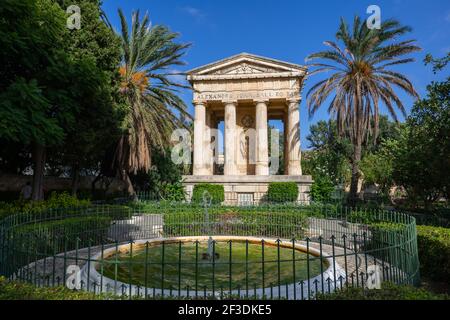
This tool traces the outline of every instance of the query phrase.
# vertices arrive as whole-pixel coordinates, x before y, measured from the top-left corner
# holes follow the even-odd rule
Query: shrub
[[[372,289],[372,290],[360,288],[349,288],[341,290],[338,290],[330,294],[321,294],[317,295],[317,300],[448,300],[450,297],[447,295],[441,295],[430,292],[423,289],[407,285],[397,285],[387,282],[382,284],[381,289]]]
[[[203,195],[206,190],[210,195],[211,197],[211,203],[216,204],[222,203],[224,200],[224,189],[223,185],[217,185],[204,183],[200,183],[195,185],[193,190],[192,201],[192,202],[197,203],[202,203],[203,201]]]
[[[75,208],[80,207],[86,207],[90,205],[90,200],[80,200],[66,192],[58,193],[52,192],[48,200],[42,201],[27,201],[21,200],[15,201],[11,203],[0,203],[0,219],[13,214],[22,213],[36,213],[45,211],[49,209]]]
[[[267,197],[270,202],[279,202],[277,203],[286,202],[292,202],[298,200],[298,185],[294,182],[270,182],[268,189]]]
[[[30,284],[18,282],[9,282],[4,277],[0,277],[0,300],[89,300],[106,299],[108,295],[97,295],[84,291],[75,291],[61,286],[59,287],[37,287]]]
[[[200,206],[190,206],[184,210],[172,209],[164,210],[164,232],[166,236],[198,236],[206,234],[217,235],[262,236],[290,239],[294,238],[301,239],[305,236],[305,232],[308,228],[308,214],[295,207],[291,208],[284,206],[280,208],[283,210],[277,210],[273,204],[269,206],[247,207],[237,207],[213,206],[208,209],[209,217],[209,224],[205,226],[205,216],[204,209]]]
[[[178,182],[174,183],[163,183],[160,188],[161,192],[160,192],[162,199],[170,201],[184,201],[185,199],[185,191],[183,186],[181,182]]]
[[[310,194],[313,201],[318,202],[325,202],[331,200],[331,197],[334,190],[334,186],[332,182],[329,177],[325,176],[317,176],[319,177],[315,177],[313,184],[312,183]]]
[[[417,233],[418,249],[421,274],[435,280],[442,281],[446,283],[450,283],[450,229],[441,227],[423,226],[417,226]]]
[[[108,216],[87,216],[78,217],[71,217],[59,220],[47,221],[19,226],[14,229],[14,237],[21,246],[26,246],[25,252],[35,252],[46,255],[51,254],[54,252],[58,253],[75,249],[77,246],[80,248],[99,244],[107,240],[107,234],[113,218]],[[16,248],[16,253],[20,251],[20,248]]]
[[[183,166],[175,164],[171,159],[171,153],[170,148],[165,150],[158,147],[152,147],[151,154],[151,158],[152,168],[147,172],[138,172],[137,174],[130,177],[134,186],[139,190],[143,191],[151,196],[155,200],[168,200],[174,195],[173,193],[167,194],[167,190],[168,186],[177,186],[181,184]],[[175,197],[178,201],[180,194],[178,191],[182,190],[178,188]],[[183,198],[179,200],[184,200],[184,193]]]

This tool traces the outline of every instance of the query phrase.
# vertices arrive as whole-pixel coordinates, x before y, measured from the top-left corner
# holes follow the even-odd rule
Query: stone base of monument
[[[192,196],[194,185],[201,183],[219,184],[224,186],[225,196],[224,205],[245,205],[258,204],[266,199],[269,183],[274,182],[294,182],[298,185],[299,193],[297,201],[303,204],[309,204],[310,200],[309,192],[313,181],[311,176],[304,175],[300,176],[276,175],[262,176],[240,175],[229,176],[219,175],[189,175],[183,177],[183,185],[185,189],[188,201],[190,201]]]

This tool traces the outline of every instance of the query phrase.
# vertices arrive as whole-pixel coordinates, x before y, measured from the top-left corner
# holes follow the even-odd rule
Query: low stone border
[[[251,296],[260,298],[267,297],[293,299],[303,297],[307,299],[314,297],[317,292],[322,292],[322,287],[327,292],[331,292],[345,283],[346,276],[345,271],[337,262],[332,259],[331,255],[322,250],[322,257],[327,260],[329,266],[323,273],[302,282],[308,285],[303,285],[299,282],[279,287],[250,289]],[[189,297],[200,296],[209,296],[213,295],[220,299],[221,292],[204,291],[198,292],[194,290],[177,290],[169,291],[169,289],[162,290],[159,288],[146,288],[114,280],[101,275],[97,270],[99,266],[99,261],[102,257],[102,252],[99,252],[91,257],[91,261],[98,261],[89,264],[85,264],[80,272],[80,279],[85,283],[95,283],[98,285],[90,286],[90,291],[97,291],[106,292],[119,295],[138,296],[144,297],[147,293],[147,297],[162,296]],[[269,238],[246,237],[238,236],[213,236],[212,238],[217,241],[223,241],[230,240],[260,242],[263,240],[268,244],[277,245],[277,240]],[[184,237],[162,238],[135,241],[134,245],[145,245],[146,242],[178,241],[189,242],[197,240],[202,241],[207,241],[209,236],[200,236],[198,237]],[[244,290],[232,290],[231,295],[245,298],[248,293]],[[307,249],[305,242],[301,241],[295,244],[295,248],[306,253]],[[116,252],[116,247],[104,249],[103,258],[104,258]],[[320,251],[316,248],[309,246],[309,253],[320,258]],[[292,242],[288,240],[281,240],[279,245],[292,247]],[[118,247],[118,251],[127,250],[130,245],[124,244]],[[226,295],[230,294],[229,290]]]

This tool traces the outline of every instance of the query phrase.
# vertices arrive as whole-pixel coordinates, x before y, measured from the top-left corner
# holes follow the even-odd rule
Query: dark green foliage
[[[323,202],[330,201],[331,199],[332,194],[334,190],[334,186],[331,180],[326,176],[317,176],[314,180],[313,185],[312,183],[310,194],[313,201],[318,202]]]
[[[425,65],[432,64],[433,68],[433,72],[436,73],[444,69],[450,61],[450,52],[448,52],[447,55],[441,58],[434,58],[431,54],[427,54],[424,60],[425,64]]]
[[[447,283],[450,283],[450,229],[430,226],[417,226],[417,233],[418,249],[421,273],[429,278]]]
[[[395,285],[387,282],[382,284],[381,289],[372,289],[372,290],[354,287],[336,291],[336,292],[329,294],[319,294],[317,297],[318,300],[446,300],[450,299],[449,295],[441,295],[430,292],[423,289],[407,285]]]
[[[450,77],[443,82],[429,84],[427,97],[415,103],[411,113],[407,120],[407,124],[399,139],[391,144],[395,160],[393,164],[393,177],[396,183],[405,187],[410,201],[417,205],[423,203],[427,209],[441,197],[450,198],[450,175],[448,174],[450,166]]]
[[[408,244],[405,244],[404,238],[408,231],[413,232],[408,229],[408,225],[399,223],[389,222],[378,222],[374,219],[370,219],[369,215],[366,223],[369,225],[370,235],[366,237],[364,245],[364,250],[368,250],[369,254],[383,260],[391,266],[406,271],[407,267],[401,259],[399,259],[399,252],[405,252],[410,250]],[[358,219],[361,221],[364,219]]]
[[[268,189],[267,198],[269,202],[277,202],[279,203],[296,201],[298,198],[298,185],[294,182],[270,182]]]
[[[3,18],[0,22],[0,62],[0,139],[8,145],[15,143],[22,148],[17,148],[22,154],[6,155],[6,170],[16,173],[23,167],[21,157],[29,158],[29,153],[33,152],[34,169],[33,200],[42,200],[43,177],[45,164],[50,164],[52,173],[70,174],[76,177],[84,169],[96,169],[107,147],[119,133],[119,122],[121,116],[114,98],[117,94],[118,74],[117,70],[120,59],[119,38],[101,21],[99,3],[95,0],[84,0],[76,2],[83,12],[81,30],[69,30],[66,25],[66,8],[70,4],[66,1],[34,0],[15,1],[5,0],[0,3],[0,13]],[[5,158],[3,148],[0,152],[0,158]],[[14,167],[16,158],[18,165]]]
[[[0,300],[99,300],[109,298],[109,295],[100,295],[91,293],[84,291],[74,291],[62,286],[58,287],[44,287],[40,288],[27,283],[15,282],[9,282],[4,277],[0,277]]]
[[[56,67],[58,59],[65,58],[61,50],[66,44],[64,37],[66,33],[64,14],[57,4],[47,0],[34,1],[30,0],[21,1],[7,0],[0,3],[0,14],[2,18],[0,22],[0,47],[2,48],[0,56],[0,72],[2,76],[0,80],[0,137],[4,139],[27,144],[33,141],[38,141],[42,143],[58,143],[64,138],[63,131],[56,117],[50,117],[53,108],[51,98],[58,96],[58,92],[50,87],[51,77],[57,73]],[[67,121],[66,112],[60,112],[60,120]]]
[[[153,200],[158,200],[181,201],[185,200],[185,193],[181,181],[182,167],[174,163],[171,158],[171,149],[163,150],[154,146],[151,153],[152,167],[148,173],[140,172],[138,174],[131,177],[133,184],[138,191],[138,194],[145,194],[145,198]]]
[[[29,252],[36,252],[41,255],[50,255],[54,252],[59,253],[68,250],[74,250],[78,243],[78,248],[84,248],[90,245],[97,245],[106,241],[108,229],[113,219],[111,216],[91,216],[87,215],[74,217],[72,218],[68,217],[61,220],[57,220],[27,225],[14,229],[14,236],[17,241],[22,244],[26,244]]]
[[[161,197],[163,200],[172,201],[184,201],[186,196],[185,192],[184,187],[180,181],[173,183],[163,183],[160,188],[161,190]]]
[[[351,156],[351,144],[348,139],[339,137],[337,130],[336,121],[330,120],[327,122],[322,120],[315,124],[311,125],[310,130],[310,134],[306,137],[309,142],[309,147],[313,149],[305,152],[303,159],[303,164],[304,174],[312,175],[314,180],[319,176],[326,176],[335,184],[348,182],[350,178],[350,168],[349,159]]]
[[[50,196],[47,200],[43,201],[35,201],[35,202],[20,200],[8,203],[4,202],[0,202],[0,219],[5,217],[9,215],[20,213],[35,213],[42,212],[49,209],[58,209],[71,208],[86,207],[90,205],[90,200],[80,200],[75,197],[70,195],[66,192],[58,193],[52,192]]]
[[[193,191],[192,199],[191,201],[195,203],[199,203],[199,204],[203,203],[204,195],[205,192],[208,192],[211,199],[211,203],[214,204],[219,204],[223,202],[224,200],[224,186],[222,185],[217,185],[204,183],[200,183],[195,185]]]

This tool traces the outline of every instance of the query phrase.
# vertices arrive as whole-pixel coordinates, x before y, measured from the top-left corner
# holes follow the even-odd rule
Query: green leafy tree
[[[424,60],[424,61],[426,65],[431,64],[433,65],[433,72],[436,73],[444,69],[450,61],[450,52],[448,52],[446,56],[441,58],[434,58],[431,54],[427,54]]]
[[[392,145],[397,143],[397,139],[390,139],[381,143],[378,151],[373,153],[369,153],[364,156],[361,162],[361,171],[362,171],[365,184],[374,184],[378,186],[382,194],[385,198],[389,198],[389,192],[394,183],[393,176],[393,166],[394,156],[392,152],[393,148]]]
[[[114,46],[114,33],[101,23],[99,12],[99,2],[84,0],[78,3],[85,11],[82,20],[83,29],[70,31],[66,25],[66,12],[57,2],[48,0],[26,1],[21,2],[6,0],[0,4],[0,11],[3,17],[0,23],[2,54],[1,73],[5,75],[0,81],[2,92],[0,96],[0,139],[21,144],[28,147],[33,156],[33,200],[43,199],[43,177],[49,160],[57,158],[72,159],[83,162],[83,154],[92,154],[101,141],[96,130],[114,127],[113,121],[106,120],[114,117],[112,97],[114,89],[113,80],[120,57],[117,40]],[[64,165],[74,165],[69,161]]]
[[[154,146],[151,153],[152,159],[152,168],[147,172],[141,171],[137,174],[130,177],[135,188],[149,193],[152,198],[176,200],[184,200],[184,190],[181,183],[183,167],[172,162],[171,157],[170,149],[164,150]]]
[[[318,202],[323,202],[330,201],[334,190],[334,185],[330,178],[327,176],[317,176],[314,180],[313,185],[312,183],[310,194],[313,201]]]
[[[63,146],[53,149],[48,160],[53,167],[70,168],[69,173],[72,177],[72,194],[77,193],[79,177],[83,172],[91,174],[98,171],[100,163],[112,142],[120,136],[120,122],[122,118],[119,91],[119,76],[118,67],[121,59],[120,40],[117,34],[102,21],[102,14],[99,0],[81,0],[76,3],[82,11],[81,29],[71,31],[68,51],[78,62],[87,61],[89,66],[74,83],[87,85],[77,97],[77,104],[76,123],[67,130]],[[59,0],[62,9],[72,5],[72,1]]]
[[[310,127],[310,133],[307,137],[311,150],[306,157],[305,160],[312,162],[310,166],[306,165],[306,172],[312,175],[314,179],[320,176],[327,176],[332,182],[334,184],[346,183],[349,177],[349,163],[348,159],[351,155],[351,145],[348,139],[340,137],[338,134],[336,122],[337,121],[332,120],[328,121],[320,121]]]
[[[65,25],[65,14],[57,4],[48,0],[27,0],[23,1],[5,0],[0,3],[0,45],[2,49],[0,55],[0,72],[2,76],[0,80],[0,138],[17,143],[22,143],[30,146],[32,152],[34,165],[33,192],[33,199],[42,199],[43,195],[42,187],[45,162],[45,146],[60,144],[64,138],[64,130],[60,124],[64,123],[70,123],[74,120],[68,111],[69,106],[66,102],[59,83],[55,83],[64,70],[59,68],[62,61],[66,61],[65,68],[70,62],[65,59],[64,49],[67,44],[67,29]]]
[[[393,172],[394,179],[396,183],[405,187],[408,193],[409,198],[414,204],[421,200],[428,209],[441,195],[450,200],[450,177],[448,173],[450,169],[450,77],[442,82],[434,82],[427,87],[427,97],[415,103],[411,113],[407,120],[407,125],[396,144],[392,145],[395,158]]]
[[[352,175],[349,200],[353,203],[357,197],[357,186],[360,175],[359,166],[361,159],[363,141],[367,140],[372,135],[376,137],[378,133],[380,113],[379,108],[380,101],[384,103],[393,118],[397,120],[395,107],[405,114],[405,109],[392,86],[399,88],[412,96],[417,98],[417,93],[407,77],[391,69],[393,66],[412,62],[413,58],[403,56],[420,50],[413,40],[399,41],[399,37],[411,31],[410,27],[403,26],[395,20],[384,20],[380,29],[368,29],[365,23],[355,16],[352,29],[342,18],[335,38],[344,46],[330,40],[323,43],[331,49],[309,55],[307,60],[320,60],[310,65],[316,67],[311,74],[327,72],[327,77],[314,85],[307,94],[307,103],[311,116],[331,96],[331,102],[327,110],[337,119],[337,124],[340,135],[348,137],[353,145],[352,162]]]

